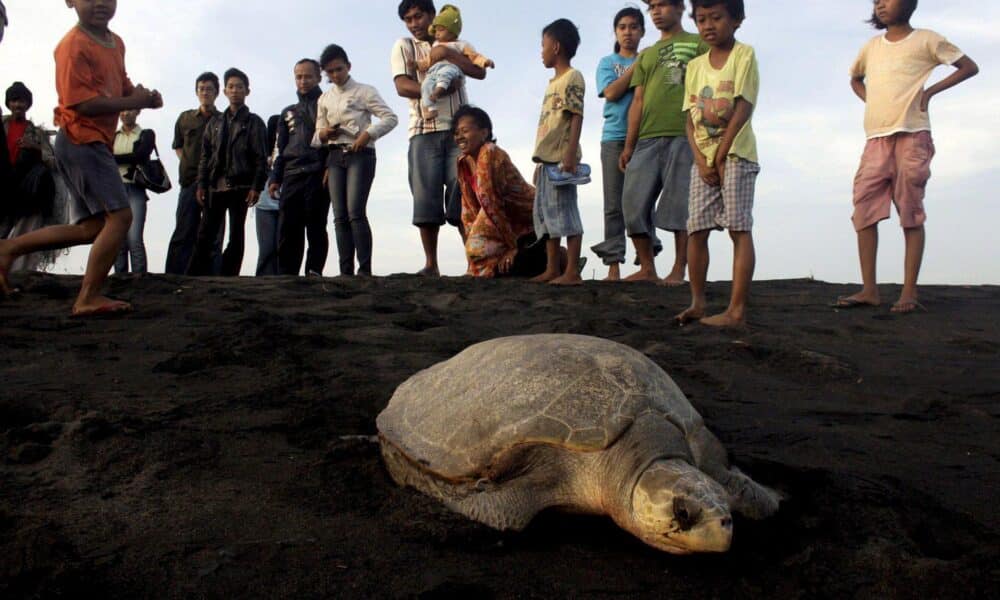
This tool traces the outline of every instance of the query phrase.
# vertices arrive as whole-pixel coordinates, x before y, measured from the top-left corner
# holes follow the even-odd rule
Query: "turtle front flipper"
[[[689,435],[689,441],[697,466],[723,486],[730,498],[730,510],[755,520],[760,520],[771,516],[777,512],[782,498],[780,493],[756,482],[737,468],[730,465],[726,450],[718,439],[702,424]]]

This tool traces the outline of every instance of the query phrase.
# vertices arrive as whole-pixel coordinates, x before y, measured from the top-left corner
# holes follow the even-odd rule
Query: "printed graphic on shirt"
[[[696,115],[700,115],[700,124],[704,126],[709,136],[714,138],[722,136],[733,114],[734,107],[732,98],[735,88],[735,81],[721,81],[718,87],[718,92],[729,96],[716,97],[716,91],[710,86],[705,86],[698,97],[692,99],[692,103],[696,104],[697,108]]]
[[[698,44],[689,42],[676,42],[662,46],[658,53],[658,63],[662,70],[665,85],[684,85],[687,64],[698,55]]]

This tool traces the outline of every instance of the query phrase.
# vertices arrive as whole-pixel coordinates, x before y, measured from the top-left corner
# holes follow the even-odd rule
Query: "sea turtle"
[[[496,529],[522,530],[539,511],[553,506],[574,512],[608,515],[620,526],[655,548],[675,554],[728,551],[732,536],[731,510],[757,520],[777,512],[780,496],[729,465],[725,450],[671,378],[646,356],[628,347],[605,339],[573,335],[536,335],[502,338],[474,345],[451,359],[414,375],[397,388],[387,407],[377,418],[382,455],[393,479],[443,501],[449,508]]]

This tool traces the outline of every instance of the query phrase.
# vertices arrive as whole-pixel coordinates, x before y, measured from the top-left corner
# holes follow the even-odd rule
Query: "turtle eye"
[[[700,510],[696,507],[691,506],[684,498],[675,498],[673,504],[674,517],[681,529],[685,531],[688,530],[696,524],[700,516]]]

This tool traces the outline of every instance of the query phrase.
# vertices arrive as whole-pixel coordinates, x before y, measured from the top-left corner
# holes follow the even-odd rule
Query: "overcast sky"
[[[140,125],[155,128],[166,163],[176,182],[176,161],[169,149],[176,116],[196,104],[192,83],[200,72],[238,66],[251,76],[250,109],[265,118],[295,100],[291,66],[301,57],[316,57],[327,43],[339,43],[350,53],[354,79],[376,86],[401,118],[401,126],[378,142],[378,171],[368,210],[375,235],[375,274],[417,271],[422,265],[418,231],[410,225],[411,204],[406,175],[406,101],[395,95],[388,62],[393,42],[406,34],[393,0],[305,0],[224,2],[220,0],[119,0],[118,14],[110,27],[126,41],[126,65],[133,81],[162,91],[166,107],[141,114]],[[863,106],[850,91],[848,69],[861,47],[875,32],[864,23],[871,10],[870,0],[750,0],[738,39],[756,47],[763,82],[754,121],[762,167],[755,207],[758,279],[813,277],[829,281],[859,281],[855,236],[850,222],[852,181],[864,143]],[[1000,261],[991,237],[1000,222],[999,112],[987,100],[1000,97],[1000,81],[993,74],[1000,57],[1000,2],[923,0],[912,25],[938,30],[980,64],[981,75],[934,100],[931,109],[937,153],[927,199],[928,244],[923,283],[1000,284]],[[580,27],[583,43],[573,65],[585,73],[589,85],[583,138],[585,161],[598,167],[602,103],[593,87],[596,63],[613,49],[612,17],[625,3],[601,0],[462,2],[465,38],[498,63],[485,82],[470,81],[470,99],[492,115],[499,141],[527,176],[542,94],[551,74],[540,64],[540,29],[555,18],[568,17]],[[0,49],[0,86],[20,79],[35,92],[31,119],[51,125],[55,100],[53,49],[76,19],[63,0],[6,0],[11,25]],[[168,241],[174,225],[176,191],[150,199],[145,238],[151,271],[162,271]],[[882,227],[879,279],[898,282],[902,276],[902,236],[895,216]],[[597,178],[580,192],[586,248],[603,239],[602,186]],[[454,228],[442,231],[441,256],[444,274],[459,275],[466,268],[460,241]],[[731,244],[722,234],[713,236],[711,279],[730,279]],[[82,273],[87,250],[76,250],[54,267],[57,273]],[[252,211],[247,224],[248,244],[243,273],[253,273],[257,255]],[[590,252],[586,276],[605,274]],[[336,275],[336,245],[332,244],[326,275]],[[649,22],[643,48],[659,38]],[[663,274],[673,253],[659,259]],[[944,77],[950,68],[941,67],[931,81]],[[684,20],[685,29],[696,30],[690,19]]]

